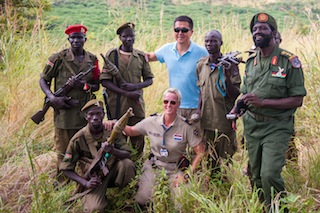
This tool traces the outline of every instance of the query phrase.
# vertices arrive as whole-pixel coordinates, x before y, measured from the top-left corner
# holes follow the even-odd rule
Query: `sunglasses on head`
[[[186,33],[191,29],[185,28],[174,28],[174,32],[177,33],[179,33],[181,30],[182,33]]]
[[[166,104],[170,103],[171,105],[175,105],[177,102],[176,101],[164,100],[163,103]]]

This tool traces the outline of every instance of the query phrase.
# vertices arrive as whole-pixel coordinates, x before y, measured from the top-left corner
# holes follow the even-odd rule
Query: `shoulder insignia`
[[[293,55],[293,54],[285,50],[283,50],[279,53],[282,55],[287,57],[288,58],[292,57]]]
[[[66,161],[72,159],[72,154],[68,153],[66,153],[64,157],[65,162]]]
[[[301,68],[301,63],[297,56],[293,56],[295,55],[292,56],[288,59],[290,60],[293,67],[296,68]]]

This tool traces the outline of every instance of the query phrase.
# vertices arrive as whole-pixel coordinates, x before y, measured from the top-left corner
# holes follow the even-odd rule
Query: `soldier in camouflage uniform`
[[[301,106],[303,102],[303,98],[306,94],[306,90],[304,86],[304,76],[302,71],[301,64],[297,56],[279,47],[276,43],[274,38],[277,33],[277,25],[275,19],[267,13],[257,13],[251,20],[250,28],[255,45],[260,48],[257,52],[253,54],[247,59],[243,87],[240,88],[243,94],[240,99],[244,101],[248,108],[243,117],[244,129],[244,134],[246,139],[251,169],[253,175],[252,180],[255,186],[259,189],[263,189],[260,198],[269,208],[272,200],[272,190],[274,194],[285,191],[284,181],[281,176],[281,172],[285,162],[285,154],[291,137],[293,132],[293,116],[297,108]],[[235,107],[231,112],[235,113]]]

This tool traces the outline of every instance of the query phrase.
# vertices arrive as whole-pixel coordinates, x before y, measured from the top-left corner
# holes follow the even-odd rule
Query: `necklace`
[[[121,48],[119,52],[124,55],[129,56],[131,56],[132,52],[128,52],[122,51]]]

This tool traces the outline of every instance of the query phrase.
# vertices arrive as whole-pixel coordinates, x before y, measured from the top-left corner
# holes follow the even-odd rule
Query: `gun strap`
[[[59,53],[59,57],[63,60],[62,61],[67,68],[74,76],[77,75],[71,67],[69,63],[67,62],[65,58],[62,54],[63,53]]]
[[[120,106],[121,108],[120,101],[121,95],[118,93],[117,92],[116,107],[116,119],[119,119],[120,117]],[[118,51],[116,48],[115,53],[115,65],[119,70],[118,57]],[[120,89],[120,84],[117,80],[116,82],[118,88],[119,87]],[[120,70],[119,71],[120,73]]]
[[[216,85],[219,91],[223,97],[226,97],[227,93],[226,95],[226,90],[225,77],[223,71],[223,66],[218,66],[218,82],[217,80]],[[220,84],[221,81],[222,87]]]
[[[106,89],[107,88],[103,88],[103,92],[102,96],[103,94],[103,99],[105,103],[106,113],[108,120],[112,120],[112,118],[110,110],[108,103],[108,95]]]

